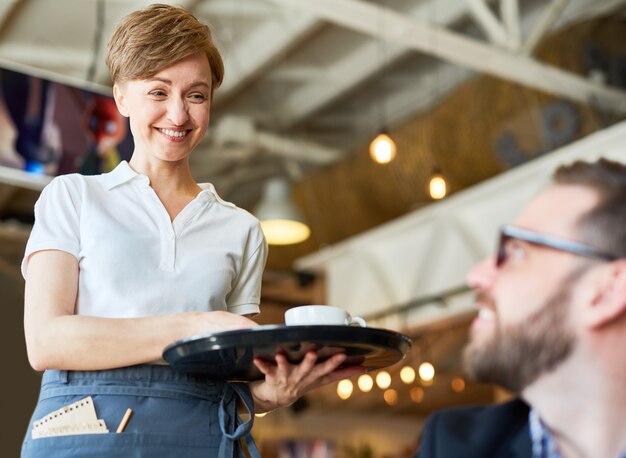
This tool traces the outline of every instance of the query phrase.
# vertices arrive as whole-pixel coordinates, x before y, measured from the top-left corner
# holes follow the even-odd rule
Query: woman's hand
[[[265,380],[250,382],[250,389],[255,402],[255,412],[262,412],[271,410],[278,407],[289,406],[305,393],[318,387],[364,372],[364,368],[360,366],[339,367],[346,359],[346,354],[337,354],[323,362],[317,363],[318,354],[314,351],[309,351],[298,365],[293,365],[289,363],[285,355],[278,353],[275,358],[276,364],[272,364],[255,357],[253,363],[265,376]]]

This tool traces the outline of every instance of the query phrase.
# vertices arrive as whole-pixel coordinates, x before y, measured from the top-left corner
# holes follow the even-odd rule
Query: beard
[[[463,358],[464,365],[469,377],[477,381],[498,384],[510,391],[518,393],[531,384],[542,374],[552,371],[571,354],[575,344],[575,337],[569,322],[569,305],[571,300],[573,285],[586,268],[574,272],[564,279],[557,291],[536,311],[521,323],[503,328],[496,323],[495,334],[487,341],[471,341],[464,351]],[[494,302],[490,297],[483,296],[478,299],[485,303]]]

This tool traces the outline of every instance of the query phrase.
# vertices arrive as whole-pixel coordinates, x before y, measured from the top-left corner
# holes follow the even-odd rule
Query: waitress
[[[21,267],[25,280],[25,335],[31,367],[44,372],[39,399],[23,443],[22,457],[132,456],[167,457],[231,457],[243,454],[239,440],[249,433],[254,414],[290,404],[310,389],[362,371],[358,367],[339,369],[346,356],[339,354],[319,364],[315,352],[308,353],[300,364],[291,366],[283,355],[276,355],[276,366],[254,360],[265,379],[245,384],[224,383],[174,372],[161,359],[163,349],[172,342],[195,335],[256,326],[248,317],[259,312],[261,278],[268,250],[257,219],[219,197],[212,185],[193,181],[188,158],[207,132],[213,93],[223,80],[223,64],[208,27],[183,9],[157,4],[128,15],[118,24],[108,45],[107,63],[112,77],[115,102],[121,114],[129,119],[135,147],[130,162],[121,162],[112,172],[94,176],[68,175],[57,177],[45,188],[35,206],[35,222]],[[88,396],[110,433],[39,436],[33,433],[33,423]],[[114,432],[129,408],[132,414],[122,433]],[[247,411],[251,420],[240,424],[235,409]],[[254,455],[253,443],[248,436],[246,442]]]

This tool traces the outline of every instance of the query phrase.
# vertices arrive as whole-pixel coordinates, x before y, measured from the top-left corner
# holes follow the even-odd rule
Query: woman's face
[[[135,146],[134,155],[139,155],[146,159],[152,158],[164,161],[179,161],[187,158],[205,135],[209,123],[211,98],[211,69],[205,53],[197,53],[164,68],[151,78],[144,80],[133,80],[114,86],[114,95],[120,113],[129,118]]]

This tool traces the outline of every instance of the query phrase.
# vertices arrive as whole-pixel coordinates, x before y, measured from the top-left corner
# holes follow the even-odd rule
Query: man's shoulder
[[[506,403],[494,405],[465,407],[441,410],[431,415],[428,419],[423,432],[419,457],[452,457],[461,452],[463,457],[505,456],[530,456],[530,438],[528,432],[528,419],[529,407],[522,401],[517,399]]]
[[[521,418],[524,422],[528,420],[529,409],[528,405],[519,399],[515,399],[508,402],[499,404],[471,406],[443,409],[433,414],[434,417],[439,417],[439,421],[454,424],[460,421],[464,421],[472,420],[472,425],[480,426],[480,422],[516,422],[516,420]]]

